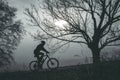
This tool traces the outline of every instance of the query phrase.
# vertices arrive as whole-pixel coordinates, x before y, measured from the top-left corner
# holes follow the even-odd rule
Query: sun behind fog
[[[63,20],[58,20],[60,21],[55,21],[55,25],[60,28],[63,29],[65,28],[65,25],[69,24],[67,22]]]

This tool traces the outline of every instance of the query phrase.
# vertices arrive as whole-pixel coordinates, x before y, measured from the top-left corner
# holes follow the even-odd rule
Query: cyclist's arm
[[[42,50],[47,53],[50,53],[44,48],[44,46]]]

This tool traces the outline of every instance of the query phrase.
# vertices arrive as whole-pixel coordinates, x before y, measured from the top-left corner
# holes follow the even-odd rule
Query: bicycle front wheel
[[[32,71],[39,70],[38,62],[36,61],[31,61],[29,64],[29,69]]]
[[[50,69],[55,69],[59,67],[59,61],[55,58],[50,58],[47,62],[47,67]]]

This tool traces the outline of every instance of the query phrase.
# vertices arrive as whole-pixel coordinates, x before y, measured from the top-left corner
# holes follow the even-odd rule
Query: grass
[[[106,62],[95,65],[91,64],[84,65],[78,66],[74,66],[70,67],[60,68],[56,70],[47,70],[36,72],[25,71],[13,72],[0,73],[0,80],[120,80],[120,61],[113,61],[109,62]]]

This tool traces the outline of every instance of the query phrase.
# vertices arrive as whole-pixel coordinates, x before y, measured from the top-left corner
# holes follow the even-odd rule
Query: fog
[[[27,24],[26,15],[24,14],[25,8],[31,7],[30,6],[31,3],[35,4],[35,1],[37,0],[7,0],[9,3],[9,5],[14,7],[18,9],[18,11],[16,13],[16,18],[21,20],[26,31],[26,34],[24,35],[22,40],[18,47],[14,52],[13,57],[14,55],[15,63],[14,62],[13,66],[15,65],[19,67],[24,66],[28,66],[28,63],[33,60],[35,60],[33,53],[33,51],[37,45],[38,45],[40,41],[36,41],[31,37],[29,33],[35,33],[37,29],[37,28],[32,27]],[[56,54],[51,55],[51,57],[54,57],[58,59],[60,63],[60,66],[79,65],[77,64],[85,63],[85,60],[84,62],[85,58],[89,57],[87,58],[91,57],[91,53],[90,53],[89,49],[88,49],[84,46],[79,45],[81,44],[72,44],[71,42],[70,46],[63,51],[62,50],[55,53]],[[45,46],[46,48],[48,47],[46,46]]]

